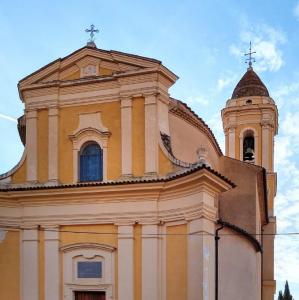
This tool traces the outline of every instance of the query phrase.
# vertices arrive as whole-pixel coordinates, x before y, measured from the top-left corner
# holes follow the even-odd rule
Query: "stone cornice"
[[[0,212],[0,225],[9,225],[13,226],[43,224],[49,225],[54,224],[99,224],[121,222],[146,222],[156,219],[161,222],[184,220],[203,217],[215,220],[217,212],[213,202],[218,198],[218,194],[231,188],[230,184],[207,170],[203,169],[168,182],[152,182],[126,185],[96,186],[67,189],[52,189],[50,194],[48,190],[8,191],[0,194],[0,204],[3,216]],[[35,213],[36,209],[40,213]]]
[[[23,91],[29,88],[38,88],[48,86],[57,86],[62,82],[57,80],[50,83],[35,84],[36,82],[42,80],[46,77],[56,72],[62,72],[72,65],[77,64],[81,60],[88,56],[91,59],[101,60],[118,64],[125,64],[135,66],[132,70],[122,71],[118,73],[114,73],[113,77],[119,77],[131,75],[135,75],[150,72],[155,72],[168,79],[170,87],[178,78],[178,77],[168,69],[162,65],[160,61],[139,56],[115,51],[108,51],[86,47],[83,47],[63,59],[59,59],[47,65],[21,80],[18,85],[20,97],[23,101]],[[109,75],[107,78],[103,77],[104,79],[111,78]]]

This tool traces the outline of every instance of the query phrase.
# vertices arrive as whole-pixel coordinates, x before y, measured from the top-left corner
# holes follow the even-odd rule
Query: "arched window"
[[[255,157],[255,152],[254,133],[251,131],[249,130],[245,132],[243,142],[243,160],[246,161],[253,161]]]
[[[100,146],[96,143],[89,143],[82,146],[80,153],[80,162],[80,168],[79,166],[80,174],[80,181],[82,182],[93,181],[102,181],[103,179],[103,152]]]

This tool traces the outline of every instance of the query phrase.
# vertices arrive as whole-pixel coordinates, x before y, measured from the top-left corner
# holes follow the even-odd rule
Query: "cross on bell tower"
[[[92,25],[91,23],[90,28],[85,29],[85,32],[90,34],[90,37],[87,43],[87,46],[94,47],[96,47],[96,45],[94,41],[95,39],[95,33],[98,33],[99,32],[98,28],[97,30],[93,24]]]
[[[248,63],[248,70],[252,70],[252,63],[255,62],[255,58],[251,56],[253,55],[251,54],[255,54],[257,52],[253,51],[252,50],[252,44],[250,40],[250,43],[249,52],[244,54],[245,56],[249,56],[248,57],[245,61],[245,63]]]

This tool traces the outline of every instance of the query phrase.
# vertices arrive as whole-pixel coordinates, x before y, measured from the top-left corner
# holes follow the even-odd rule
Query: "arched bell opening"
[[[243,142],[243,161],[254,162],[255,158],[255,142],[254,133],[252,130],[248,130],[244,133]]]

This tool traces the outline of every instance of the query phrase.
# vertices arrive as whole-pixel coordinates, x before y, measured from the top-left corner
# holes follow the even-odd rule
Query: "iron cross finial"
[[[252,50],[252,44],[250,40],[250,43],[249,52],[244,54],[246,55],[244,56],[249,56],[245,61],[245,63],[248,63],[248,69],[251,70],[252,68],[252,63],[255,62],[255,58],[251,56],[253,55],[251,54],[255,54],[257,52],[253,51]]]
[[[85,29],[85,33],[86,32],[90,34],[90,38],[89,41],[90,43],[94,43],[95,37],[94,39],[95,33],[98,33],[99,31],[99,30],[94,28],[96,27],[92,24],[91,24],[89,29]]]

